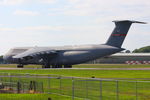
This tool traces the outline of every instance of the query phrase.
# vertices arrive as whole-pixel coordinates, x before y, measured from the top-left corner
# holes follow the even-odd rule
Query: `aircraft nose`
[[[5,55],[3,56],[3,60],[5,60],[9,57],[6,55]]]
[[[10,55],[4,55],[3,58],[4,62],[5,60],[6,62],[11,60],[12,58],[12,56]]]

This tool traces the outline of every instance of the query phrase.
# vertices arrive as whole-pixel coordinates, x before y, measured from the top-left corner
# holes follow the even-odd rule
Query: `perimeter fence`
[[[71,77],[67,77],[58,75],[54,75],[34,74],[25,74],[7,73],[0,73],[0,91],[5,91],[7,94],[6,90],[9,90],[9,93],[38,93],[51,94],[66,95],[70,97],[70,100],[150,100],[150,81],[137,81],[117,80],[107,79],[89,78]],[[10,90],[15,90],[14,92],[10,92]]]
[[[80,97],[85,98],[82,100],[150,100],[150,82],[148,81],[134,81],[118,80],[120,81],[112,80],[76,80],[72,83],[74,84],[73,93],[72,99],[75,100],[77,99],[74,97]]]

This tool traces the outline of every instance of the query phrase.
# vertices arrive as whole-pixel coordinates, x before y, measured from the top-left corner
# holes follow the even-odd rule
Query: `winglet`
[[[130,20],[113,20],[115,21],[111,21],[116,23],[121,22],[126,22],[135,23],[144,24],[148,24],[145,22],[138,21]]]

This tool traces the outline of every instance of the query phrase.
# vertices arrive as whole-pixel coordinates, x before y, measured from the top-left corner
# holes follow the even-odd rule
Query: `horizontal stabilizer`
[[[126,22],[137,23],[144,24],[148,24],[145,22],[138,21],[130,20],[114,20],[116,21],[112,21],[116,23],[117,22]]]

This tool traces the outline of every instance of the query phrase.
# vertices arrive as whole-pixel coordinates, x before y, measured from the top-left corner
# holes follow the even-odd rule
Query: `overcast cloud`
[[[145,21],[149,23],[150,21],[150,0],[0,0],[0,17],[1,15],[0,24],[0,46],[1,44],[0,52],[0,56],[7,52],[10,48],[14,47],[23,46],[53,46],[72,45],[105,43],[112,31],[115,25],[110,21],[114,20],[118,20],[127,19]],[[136,25],[138,24],[132,26],[126,39],[123,45],[124,48],[131,50],[142,47],[143,46],[150,45],[150,24],[144,25]]]

